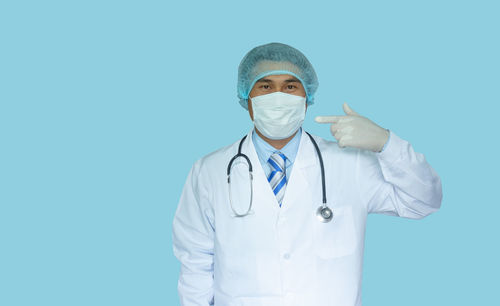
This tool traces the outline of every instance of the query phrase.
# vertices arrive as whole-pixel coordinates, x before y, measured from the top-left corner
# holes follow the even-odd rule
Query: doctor
[[[240,62],[238,78],[238,93],[241,105],[247,110],[256,127],[241,139],[198,160],[191,169],[184,187],[173,222],[173,243],[174,253],[181,263],[178,291],[182,305],[240,305],[361,306],[361,280],[366,219],[370,212],[415,219],[420,219],[439,209],[442,197],[440,178],[427,162],[422,154],[414,151],[410,143],[355,112],[346,104],[342,105],[346,115],[317,117],[316,122],[329,124],[335,142],[307,134],[301,127],[308,106],[312,104],[318,81],[312,65],[301,52],[287,45],[273,43],[255,47]],[[321,163],[324,169],[326,203],[333,213],[331,220],[323,222],[316,212],[323,202]],[[228,185],[227,166],[239,149],[248,159],[239,156],[231,166],[230,183]],[[252,180],[250,180],[248,161],[252,166]]]

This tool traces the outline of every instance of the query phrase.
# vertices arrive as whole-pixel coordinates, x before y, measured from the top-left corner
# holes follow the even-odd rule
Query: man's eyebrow
[[[295,78],[292,78],[284,80],[284,82],[288,83],[297,82],[301,82],[297,79]],[[270,79],[268,79],[262,78],[264,79],[260,79],[256,82],[272,83],[274,81]]]

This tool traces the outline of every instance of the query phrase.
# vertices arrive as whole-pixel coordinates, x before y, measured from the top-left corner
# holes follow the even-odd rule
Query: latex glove
[[[380,152],[383,148],[389,137],[389,130],[382,128],[367,118],[360,115],[353,110],[344,102],[343,107],[346,116],[319,116],[315,118],[315,121],[319,123],[329,123],[332,135],[336,138],[339,146],[342,147],[353,147],[368,150],[375,152]]]

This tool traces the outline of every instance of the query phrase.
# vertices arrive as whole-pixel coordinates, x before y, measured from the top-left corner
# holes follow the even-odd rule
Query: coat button
[[[287,260],[290,259],[290,254],[289,253],[285,253],[283,256],[283,258]]]

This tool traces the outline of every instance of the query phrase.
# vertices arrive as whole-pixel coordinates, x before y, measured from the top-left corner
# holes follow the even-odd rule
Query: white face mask
[[[251,98],[252,104],[254,123],[258,131],[268,138],[275,140],[288,138],[292,135],[299,129],[303,122],[305,117],[305,106],[306,98],[281,92],[274,92],[274,93],[258,96]]]

